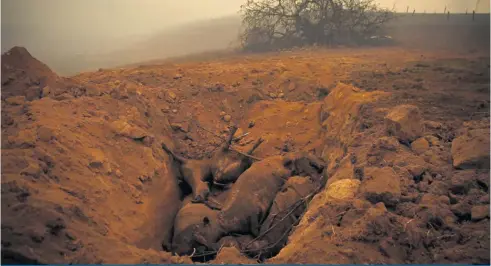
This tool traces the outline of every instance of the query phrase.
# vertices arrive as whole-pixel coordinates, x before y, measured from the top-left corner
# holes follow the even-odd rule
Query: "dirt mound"
[[[2,57],[2,83],[5,70],[6,93],[2,103],[2,263],[187,263],[202,256],[200,246],[206,246],[213,263],[253,263],[259,259],[272,263],[489,263],[489,171],[485,162],[489,157],[489,150],[482,148],[489,135],[489,100],[489,68],[489,57],[457,58],[451,56],[397,50],[288,52],[275,55],[243,57],[217,62],[146,66],[135,68],[102,70],[69,78],[56,77],[48,68],[18,47]],[[244,173],[227,189],[218,189],[207,178],[195,183],[210,186],[210,197],[223,208],[195,218],[206,229],[199,234],[186,226],[182,235],[190,233],[200,244],[188,247],[181,258],[163,250],[176,243],[175,218],[188,215],[189,203],[211,208],[186,196],[192,192],[177,159],[211,162],[228,137],[236,153],[221,164],[208,164],[210,173],[231,173],[229,165],[240,161],[261,137],[265,141],[252,153],[251,162],[239,167]],[[297,169],[314,164],[304,159],[292,164],[281,160],[299,151],[321,158],[326,167],[322,174],[311,181]],[[307,205],[292,205],[296,197],[305,198],[315,180],[327,184]],[[215,220],[230,231],[216,243],[205,242]],[[246,190],[238,193],[238,186],[260,191],[258,200]],[[260,176],[275,169],[273,178],[262,180]],[[30,87],[38,88],[43,93],[31,97]],[[173,152],[173,157],[162,149],[162,143]],[[268,164],[280,164],[278,168],[267,168]],[[361,89],[338,81],[358,84]],[[234,223],[235,215],[245,218]],[[240,200],[252,196],[249,203]]]
[[[372,105],[380,98],[389,96],[375,92],[367,93],[348,86],[337,86],[324,101],[323,111],[327,117],[324,123],[329,129],[323,136],[331,145],[324,150],[329,166],[327,192],[319,194],[310,204],[307,213],[289,239],[289,244],[272,261],[276,263],[324,263],[332,261],[350,263],[381,263],[458,262],[489,263],[488,246],[478,243],[489,243],[489,235],[485,234],[489,229],[489,221],[482,220],[489,207],[489,171],[477,169],[464,173],[451,167],[450,148],[435,138],[432,131],[424,130],[421,118],[410,126],[397,128],[396,136],[391,136],[394,128],[393,123],[371,123],[368,128],[361,125],[371,121],[397,118],[401,121],[418,119],[413,114],[417,107],[411,107],[412,112],[400,112],[408,106],[396,106],[391,109],[378,109]],[[433,141],[432,147],[419,156],[407,145],[407,135],[415,132],[424,132],[426,138]],[[475,188],[460,192],[456,196],[452,191],[451,176],[459,176],[457,183],[467,183]],[[339,186],[343,180],[360,180],[360,185]],[[468,231],[468,225],[478,223],[482,230],[475,232]],[[447,250],[473,250],[467,254],[454,255]],[[467,235],[476,233],[477,240],[461,238]],[[316,256],[304,257],[305,253],[311,254],[318,251]],[[485,121],[481,128],[487,128],[490,121]],[[472,220],[472,208],[477,218]],[[362,255],[356,250],[364,250]],[[474,168],[481,166],[477,163]]]
[[[171,172],[167,156],[156,142],[166,136],[161,125],[152,126],[141,112],[135,107],[137,99],[125,103],[112,99],[99,99],[96,103],[90,98],[83,97],[79,99],[57,101],[46,98],[19,106],[7,107],[7,113],[16,113],[13,124],[3,129],[2,148],[2,174],[3,250],[15,258],[24,257],[43,263],[72,261],[82,263],[108,262],[112,261],[142,263],[144,258],[155,263],[170,261],[170,255],[159,254],[154,251],[139,250],[134,245],[158,249],[162,240],[171,233],[169,227],[173,224],[172,212],[176,213],[179,207],[180,195],[177,181]],[[124,121],[144,134],[126,135],[111,128],[111,121]],[[113,255],[97,248],[101,246],[119,246],[120,252],[116,248]],[[159,233],[158,239],[150,242],[150,238]],[[35,249],[23,249],[26,245]],[[167,210],[164,215],[159,209]],[[141,243],[142,238],[149,243]],[[19,219],[25,221],[19,225]]]
[[[162,151],[159,143],[166,142],[172,143],[169,139],[170,126],[160,110],[145,98],[133,94],[123,101],[109,97],[96,96],[92,98],[85,96],[61,98],[44,97],[40,99],[12,104],[7,100],[2,106],[2,260],[13,262],[66,263],[98,263],[107,262],[160,263],[179,262],[169,254],[156,251],[167,234],[170,238],[173,218],[179,208],[181,195],[166,153]],[[27,54],[16,48],[10,55],[21,54],[23,62],[34,62],[34,66],[26,67],[29,71],[37,67],[35,59],[24,58]],[[103,250],[102,246],[112,246],[111,251]],[[159,209],[165,209],[167,213],[161,213]],[[123,128],[114,125],[125,124]],[[49,72],[48,79],[54,76]],[[13,87],[22,84],[12,83]]]
[[[93,96],[99,95],[99,91],[97,87],[89,83],[80,83],[70,78],[60,77],[47,66],[35,58],[23,47],[15,47],[2,55],[2,64],[1,68],[2,74],[2,101],[12,97],[11,102],[17,102],[25,100],[29,101],[39,99],[45,97],[49,97],[62,99],[67,98],[76,98],[84,95]]]
[[[31,55],[24,47],[15,47],[2,55],[2,98],[4,99],[11,96],[24,96],[29,100],[41,98],[41,89],[59,80],[59,77],[47,66],[31,56]]]

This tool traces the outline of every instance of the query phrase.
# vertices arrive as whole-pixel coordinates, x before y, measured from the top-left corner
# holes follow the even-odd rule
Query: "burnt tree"
[[[241,8],[243,29],[241,35],[242,48],[247,51],[261,51],[309,45],[360,44],[372,36],[380,33],[382,26],[392,18],[393,11],[378,7],[374,0],[248,0]]]

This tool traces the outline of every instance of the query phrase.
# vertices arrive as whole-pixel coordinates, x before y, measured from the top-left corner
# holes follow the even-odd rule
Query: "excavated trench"
[[[296,197],[296,187],[288,187],[292,184],[298,187],[307,185],[301,179],[307,179],[307,177],[300,177],[296,176],[291,182],[286,182],[278,192],[274,202],[270,205],[266,214],[268,223],[263,222],[260,228],[260,233],[256,235],[249,231],[242,231],[238,233],[229,232],[222,235],[219,241],[210,246],[205,245],[196,240],[189,244],[188,252],[181,252],[176,254],[191,256],[192,261],[197,262],[207,262],[214,259],[221,248],[228,247],[235,247],[243,254],[252,259],[256,259],[261,262],[276,255],[286,243],[287,238],[293,228],[306,210],[305,207],[309,200],[317,193],[310,191],[309,199],[298,199],[294,202],[278,210],[274,205],[278,205],[277,200],[287,201],[283,197],[290,196]],[[185,223],[191,227],[204,227],[208,226],[213,227],[212,222],[217,222],[213,214],[209,215],[210,210],[213,212],[220,212],[207,206],[200,206],[204,203],[191,203],[192,194],[191,189],[187,184],[182,186],[182,191],[184,196],[183,200],[184,204],[180,211],[187,221],[180,220],[179,223]],[[212,194],[214,197],[227,199],[230,194],[230,192],[221,188],[212,188]],[[206,212],[202,210],[198,212],[184,213],[186,208],[192,210],[207,208]],[[181,241],[188,236],[176,236],[175,242]],[[173,246],[164,248],[164,251],[174,252]],[[275,234],[265,235],[275,229],[277,228]],[[260,240],[267,237],[267,240]]]
[[[182,204],[174,220],[172,237],[162,241],[163,250],[182,256],[188,256],[195,262],[206,262],[214,259],[220,250],[227,247],[235,247],[240,253],[258,261],[263,261],[276,255],[286,243],[292,228],[297,225],[309,202],[325,185],[323,174],[326,164],[312,153],[302,152],[292,152],[259,160],[251,154],[262,143],[262,139],[258,140],[251,150],[246,153],[238,152],[231,146],[236,128],[232,128],[228,141],[224,144],[208,159],[197,160],[187,159],[176,154],[164,145],[164,149],[174,158],[173,167],[178,176]]]
[[[287,98],[246,102],[250,106],[232,114],[239,127],[249,134],[244,141],[229,140],[208,158],[201,160],[185,159],[175,151],[180,150],[191,157],[221,144],[210,139],[211,135],[171,123],[188,118],[200,122],[216,134],[232,120],[221,118],[217,102],[224,94],[213,88],[200,90],[201,95],[179,93],[163,94],[164,89],[119,80],[134,74],[140,76],[145,73],[102,71],[77,77],[84,85],[89,79],[99,86],[77,85],[79,81],[56,79],[44,88],[41,99],[38,91],[31,95],[32,77],[18,77],[17,69],[32,69],[13,64],[24,60],[10,60],[10,74],[3,66],[6,61],[2,55],[2,77],[9,77],[4,91],[11,93],[2,104],[2,263],[79,264],[159,264],[201,262],[247,264],[268,259],[266,263],[331,264],[472,263],[489,265],[489,148],[489,118],[471,123],[437,122],[449,117],[423,117],[417,106],[408,104],[406,94],[366,91],[340,83],[320,102],[299,102],[302,89],[293,87]],[[227,95],[230,106],[242,108],[241,100],[258,98],[247,88]],[[31,55],[18,48],[11,56],[25,58]],[[464,103],[441,111],[468,106],[470,100],[458,99]],[[31,58],[29,65],[47,68]],[[107,75],[116,75],[117,80],[108,84]],[[255,140],[260,145],[258,150],[252,149]],[[266,138],[261,146],[258,136]]]
[[[341,165],[344,158],[354,158],[347,153],[347,148],[353,141],[360,127],[359,120],[347,120],[346,117],[356,117],[360,112],[360,106],[377,98],[378,93],[364,94],[350,86],[340,85],[333,93],[322,102],[296,108],[297,103],[284,103],[278,104],[264,103],[252,108],[249,115],[254,114],[256,109],[261,110],[260,114],[267,124],[278,118],[273,115],[268,118],[268,111],[295,121],[292,116],[288,114],[288,110],[297,109],[301,115],[297,119],[311,126],[316,123],[311,130],[308,126],[304,129],[311,132],[306,143],[311,143],[310,148],[296,149],[310,152],[289,152],[287,147],[278,155],[274,152],[262,158],[255,157],[254,151],[262,144],[262,138],[258,139],[249,151],[243,152],[236,151],[235,127],[230,127],[230,134],[219,148],[207,158],[198,160],[185,158],[164,143],[162,147],[172,162],[171,170],[180,190],[180,206],[175,215],[163,217],[172,228],[161,239],[161,246],[152,248],[191,258],[195,262],[208,262],[216,259],[222,249],[232,247],[240,254],[256,261],[261,262],[274,258],[282,251],[297,226],[305,230],[305,224],[298,224],[304,220],[312,220],[313,213],[318,212],[319,206],[326,205],[324,193],[316,197],[326,185],[334,183],[339,177],[335,174],[350,171],[351,166]],[[361,180],[364,176],[359,167],[352,171],[356,180]],[[342,184],[339,190],[335,184],[334,198],[346,192]],[[305,116],[310,108],[312,119]],[[320,139],[316,142],[311,142],[316,135]],[[290,241],[293,246],[302,241]],[[341,227],[342,216],[336,226]],[[351,186],[352,190],[359,186]],[[298,136],[303,133],[300,129]]]

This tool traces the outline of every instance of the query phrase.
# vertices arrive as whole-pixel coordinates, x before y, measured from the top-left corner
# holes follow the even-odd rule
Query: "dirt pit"
[[[294,263],[303,264],[466,263],[489,264],[489,139],[489,69],[489,55],[430,54],[393,48],[368,50],[305,51],[236,58],[223,61],[104,70],[65,78],[58,77],[23,49],[17,48],[2,57],[2,263],[95,264],[155,264],[200,262],[217,263]]]
[[[179,159],[182,178],[190,187],[191,194],[184,196],[183,207],[178,211],[175,221],[172,242],[164,245],[164,249],[178,254],[191,256],[194,261],[206,262],[214,257],[223,247],[237,247],[241,253],[257,260],[262,261],[276,255],[286,242],[289,233],[299,220],[309,202],[323,187],[322,173],[325,166],[321,160],[312,154],[304,153],[289,153],[282,156],[272,156],[253,163],[248,161],[241,167],[242,161],[254,159],[245,155],[252,154],[253,148],[241,158],[234,158],[230,144],[225,144],[211,160],[203,161],[211,165],[203,167],[190,167],[191,163],[187,160]],[[211,171],[206,175],[202,169],[206,167]],[[236,132],[232,129],[231,134]]]

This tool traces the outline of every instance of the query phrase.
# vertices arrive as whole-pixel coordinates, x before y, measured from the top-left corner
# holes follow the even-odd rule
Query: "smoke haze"
[[[49,65],[61,74],[85,70],[97,66],[104,67],[121,63],[130,63],[136,60],[148,60],[162,57],[175,56],[215,49],[225,49],[236,38],[240,24],[238,12],[245,0],[74,0],[1,0],[1,35],[2,53],[14,46],[24,46],[36,57]],[[474,10],[476,6],[476,1],[455,0],[378,0],[381,6],[390,8],[395,7],[398,12],[405,12],[407,7],[411,10],[442,13],[445,7],[452,13],[461,13]],[[114,60],[116,51],[135,52],[133,57],[128,54],[128,58],[122,58],[117,62],[106,63],[102,60]],[[489,1],[481,1],[476,11],[485,13],[489,12]],[[85,67],[74,66],[69,63],[78,60],[92,61]],[[146,51],[138,54],[137,49]]]

